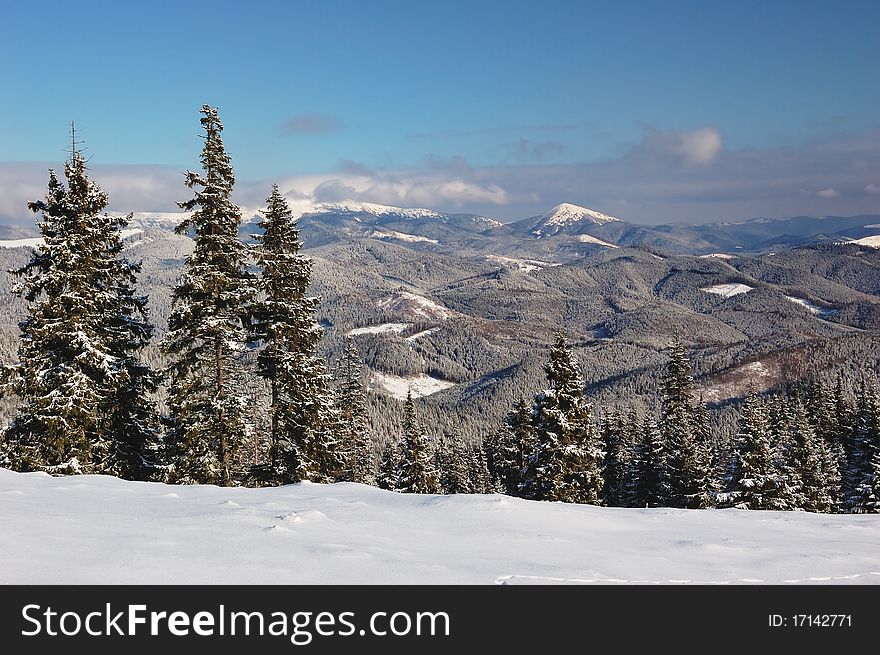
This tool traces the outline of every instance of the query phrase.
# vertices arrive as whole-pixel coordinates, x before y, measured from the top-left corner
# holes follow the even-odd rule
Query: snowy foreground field
[[[456,496],[403,495],[354,484],[302,484],[270,489],[235,489],[128,482],[105,476],[50,477],[44,474],[21,474],[0,469],[0,583],[463,583],[486,584],[605,583],[623,584],[880,583],[880,517],[737,511],[636,510],[531,502],[498,495]]]

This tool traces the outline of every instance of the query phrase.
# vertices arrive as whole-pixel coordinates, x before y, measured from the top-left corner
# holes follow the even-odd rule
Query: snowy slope
[[[700,290],[710,293],[720,295],[726,298],[751,291],[754,287],[740,283],[727,283],[704,287]]]
[[[869,247],[880,248],[880,235],[873,235],[850,241],[849,243],[853,243]]]
[[[588,243],[605,247],[612,248],[619,248],[619,246],[610,243],[587,234],[581,234],[583,235],[578,235],[577,240],[582,243]]]
[[[428,396],[455,386],[455,383],[425,374],[401,376],[375,371],[371,375],[370,389],[380,388],[386,393],[400,400],[405,400],[410,393],[413,398]],[[424,332],[413,336],[425,336]]]
[[[685,583],[880,583],[880,516],[765,512],[613,509],[526,501],[497,495],[431,496],[397,494],[350,483],[327,485],[304,484],[270,489],[237,489],[124,482],[104,475],[54,478],[44,474],[19,474],[0,469],[0,513],[6,526],[0,533],[0,583],[269,583],[450,583],[505,584],[556,583],[672,584]]]

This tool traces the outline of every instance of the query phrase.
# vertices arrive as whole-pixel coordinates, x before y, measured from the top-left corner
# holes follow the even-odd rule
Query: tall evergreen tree
[[[658,507],[668,505],[669,491],[666,462],[666,451],[664,438],[655,420],[646,417],[640,431],[633,441],[632,452],[627,469],[626,484],[626,505],[630,507]]]
[[[438,474],[434,466],[434,458],[429,440],[416,416],[414,404],[410,391],[405,402],[404,416],[403,435],[398,466],[398,490],[407,493],[435,494],[440,492]]]
[[[847,461],[845,506],[848,511],[855,513],[880,513],[880,394],[876,379],[873,375],[869,378],[865,377],[861,380],[855,424]]]
[[[331,390],[324,363],[315,353],[323,332],[315,320],[319,298],[307,296],[313,263],[301,253],[302,245],[296,223],[288,204],[276,185],[273,185],[260,226],[263,232],[257,236],[256,260],[261,272],[258,285],[261,295],[255,309],[254,329],[259,339],[265,344],[258,357],[258,374],[269,381],[271,388],[271,467],[281,482],[312,481],[333,481],[340,473],[342,452],[335,452],[339,446],[334,428],[356,430],[363,427],[365,399],[358,406],[348,406],[347,411],[362,412],[355,417],[359,424],[351,425],[350,420],[355,414],[343,415],[335,422]],[[354,379],[345,390],[354,394]],[[353,360],[348,373],[355,376]],[[344,442],[343,449],[352,445]],[[365,449],[359,449],[362,457]]]
[[[782,483],[775,465],[767,407],[753,392],[746,399],[741,410],[739,430],[735,446],[734,467],[731,478],[733,492],[737,506],[746,509],[782,509],[775,504],[779,487]]]
[[[789,401],[791,414],[787,450],[789,475],[800,482],[798,508],[815,512],[831,512],[835,505],[835,492],[833,485],[838,477],[836,463],[830,468],[833,459],[827,446],[817,435],[808,418],[806,409],[800,398],[794,397]]]
[[[609,506],[620,507],[626,506],[626,486],[627,468],[629,464],[631,446],[629,442],[629,436],[624,419],[616,408],[604,416],[601,425],[601,438],[605,452],[603,475],[604,483],[603,487],[605,504]]]
[[[543,500],[596,504],[601,502],[602,485],[601,468],[604,454],[599,446],[590,405],[584,396],[584,384],[576,364],[562,332],[556,334],[555,343],[545,370],[551,386],[537,396],[533,416],[536,446],[529,459],[522,489],[526,497]]]
[[[390,441],[385,444],[380,453],[378,470],[376,476],[376,484],[379,488],[391,491],[398,491],[399,483],[398,477],[399,459],[398,449],[396,445]]]
[[[6,464],[16,469],[106,473],[133,479],[146,479],[153,464],[148,461],[157,441],[157,422],[150,394],[155,390],[156,376],[139,360],[139,351],[148,343],[152,329],[146,319],[146,299],[135,294],[134,287],[139,266],[123,257],[122,232],[130,217],[111,216],[103,211],[109,201],[106,193],[90,179],[73,131],[71,158],[64,165],[67,189],[52,169],[45,200],[29,203],[29,208],[40,215],[38,222],[43,239],[29,263],[15,273],[21,278],[14,291],[29,301],[28,316],[21,324],[20,363],[3,371],[7,389],[22,399],[23,407],[4,434]]]
[[[527,465],[529,456],[533,451],[536,444],[530,409],[523,398],[520,398],[508,415],[505,424],[499,432],[497,438],[497,447],[491,460],[493,465],[493,475],[500,483],[501,490],[510,495],[518,495],[523,478],[523,473]]]
[[[488,459],[484,444],[471,446],[469,450],[469,462],[468,493],[491,493],[495,490],[492,487],[492,480],[488,466]]]
[[[345,455],[342,480],[369,484],[372,481],[374,467],[374,450],[372,441],[369,436],[367,410],[367,399],[363,381],[363,362],[352,339],[348,338],[338,365],[337,380],[337,404],[340,416],[340,429],[338,437],[341,450]]]
[[[661,378],[661,414],[659,424],[666,446],[666,462],[670,491],[669,503],[676,507],[705,507],[711,495],[712,477],[709,445],[707,441],[707,426],[701,423],[704,418],[695,405],[691,396],[693,385],[689,360],[682,344],[677,341],[672,348],[670,358]]]
[[[188,483],[211,483],[231,486],[237,481],[233,467],[236,453],[248,432],[244,396],[235,385],[241,378],[241,358],[247,343],[253,339],[250,324],[252,305],[256,291],[253,277],[247,270],[247,251],[238,234],[242,211],[230,200],[235,180],[231,160],[221,140],[222,125],[216,108],[205,105],[202,110],[201,124],[205,132],[201,161],[203,173],[186,173],[186,186],[194,190],[194,197],[178,205],[191,214],[175,228],[178,234],[193,232],[194,252],[187,258],[181,279],[173,293],[173,310],[169,320],[169,328],[162,345],[172,361],[168,371],[170,377],[169,402],[173,423],[169,448],[176,481]]]
[[[456,431],[451,435],[444,435],[437,450],[435,470],[439,472],[441,491],[446,494],[458,494],[469,493],[473,491],[471,483],[471,466],[470,455],[465,444],[464,439],[460,432]]]

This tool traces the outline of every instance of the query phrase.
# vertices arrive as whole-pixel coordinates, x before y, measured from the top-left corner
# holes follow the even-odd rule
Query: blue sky
[[[206,102],[219,107],[245,202],[255,202],[267,181],[278,180],[292,192],[329,200],[353,199],[479,212],[512,220],[565,200],[589,205],[641,222],[709,220],[764,215],[880,212],[880,173],[871,178],[878,159],[880,87],[878,83],[880,2],[497,2],[297,1],[104,3],[84,2],[7,3],[0,29],[0,67],[4,100],[0,105],[0,197],[0,217],[15,214],[13,189],[31,188],[30,173],[63,160],[69,122],[75,120],[87,142],[95,171],[107,174],[112,199],[156,211],[184,192],[170,181],[198,161],[198,108]]]

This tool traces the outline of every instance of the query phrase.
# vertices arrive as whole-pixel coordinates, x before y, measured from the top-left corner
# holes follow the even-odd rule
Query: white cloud
[[[689,131],[663,131],[648,129],[641,142],[627,153],[626,157],[650,165],[665,165],[678,162],[695,165],[703,165],[711,163],[722,153],[724,146],[722,134],[715,127],[704,127]]]
[[[716,158],[723,148],[723,140],[720,132],[713,128],[703,128],[690,132],[680,133],[681,144],[680,151],[689,162],[700,164],[710,163]]]
[[[404,171],[373,173],[369,175],[351,175],[342,173],[286,179],[282,186],[289,195],[292,190],[320,202],[362,201],[389,205],[457,210],[472,205],[507,206],[511,201],[507,191],[497,183],[483,183],[473,180],[468,180],[444,170],[432,169],[427,171]]]
[[[506,220],[535,215],[564,200],[587,206],[636,222],[648,223],[735,220],[761,216],[823,215],[831,201],[840,215],[879,214],[880,129],[792,146],[729,150],[715,128],[703,128],[689,132],[646,131],[644,138],[620,157],[591,163],[472,166],[462,158],[428,159],[423,166],[404,170],[378,171],[346,162],[337,172],[266,179],[248,179],[240,175],[233,199],[247,208],[262,206],[273,181],[296,204],[305,205],[309,200],[338,201],[349,200],[450,211],[472,212]],[[111,209],[119,211],[176,211],[175,202],[189,197],[180,169],[157,166],[94,166],[91,177],[110,193]],[[0,162],[0,222],[33,224],[34,217],[25,204],[45,195],[48,163]]]

